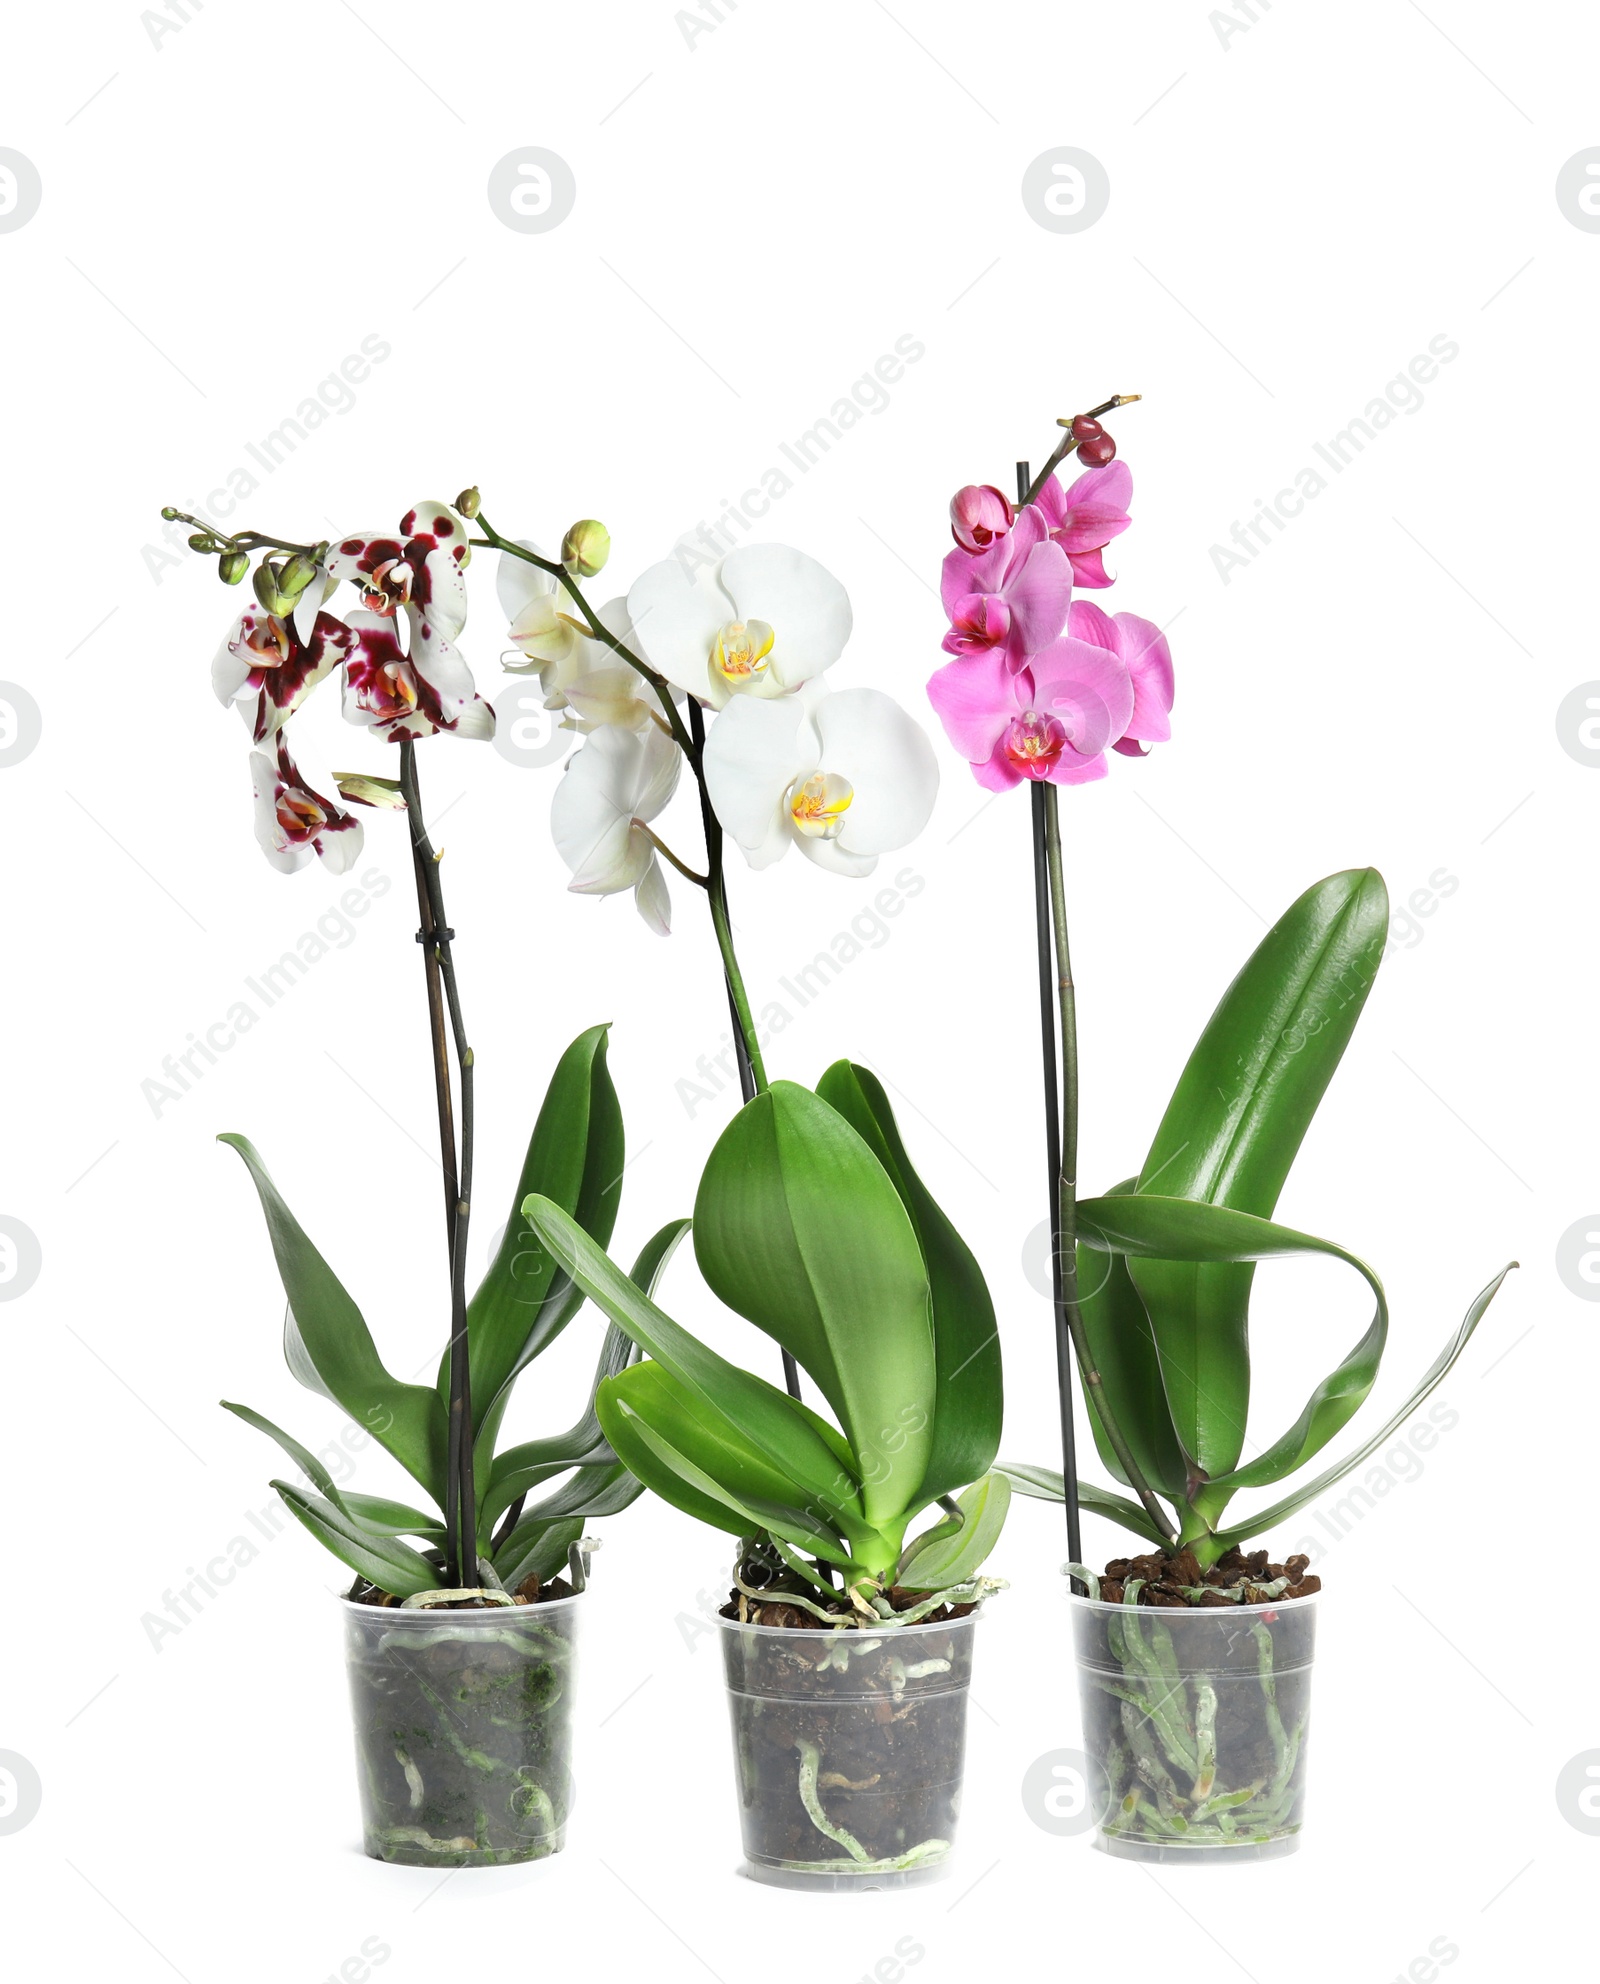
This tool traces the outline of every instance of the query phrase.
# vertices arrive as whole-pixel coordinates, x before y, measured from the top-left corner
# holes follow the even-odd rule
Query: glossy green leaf
[[[824,1073],[817,1092],[855,1129],[886,1171],[910,1218],[920,1244],[931,1293],[936,1369],[933,1439],[920,1494],[927,1501],[978,1480],[990,1467],[998,1450],[1003,1406],[1001,1350],[993,1303],[977,1260],[910,1165],[888,1097],[875,1074],[843,1059]]]
[[[1362,1446],[1277,1503],[1218,1533],[1216,1542],[1220,1551],[1263,1533],[1306,1506],[1390,1441],[1455,1364],[1507,1275],[1517,1263],[1510,1263],[1473,1299],[1460,1326],[1397,1412]]]
[[[1270,931],[1223,997],[1187,1064],[1139,1176],[1139,1193],[1206,1201],[1267,1218],[1367,997],[1387,940],[1388,904],[1382,878],[1370,869],[1335,874],[1308,890]],[[1140,1259],[1130,1269],[1156,1333],[1174,1427],[1184,1450],[1212,1475],[1233,1469],[1241,1454],[1249,1391],[1247,1316],[1252,1267],[1243,1262]]]
[[[1104,1517],[1132,1531],[1155,1546],[1164,1547],[1167,1542],[1141,1505],[1113,1493],[1096,1484],[1079,1480],[1078,1498],[1081,1509]],[[1032,1498],[1062,1503],[1064,1499],[1063,1478],[1060,1472],[1025,1464],[1001,1463],[1000,1468],[1016,1491]]]
[[[1357,1257],[1335,1244],[1218,1204],[1138,1194],[1084,1201],[1078,1210],[1085,1245],[1140,1261],[1216,1263],[1321,1255],[1344,1261],[1364,1277],[1376,1304],[1372,1323],[1340,1365],[1316,1388],[1294,1427],[1245,1468],[1212,1478],[1196,1504],[1213,1518],[1234,1488],[1281,1479],[1329,1441],[1361,1406],[1375,1379],[1387,1335],[1388,1309],[1382,1286],[1374,1272]]]
[[[223,1408],[275,1441],[300,1468],[310,1482],[355,1529],[377,1536],[417,1535],[442,1543],[446,1532],[437,1517],[392,1500],[340,1489],[321,1459],[270,1420],[242,1405],[222,1400]]]
[[[719,1298],[790,1350],[832,1407],[860,1466],[868,1522],[887,1527],[913,1507],[931,1455],[937,1374],[928,1279],[915,1229],[885,1169],[849,1123],[822,1098],[792,1083],[779,1081],[740,1110],[720,1136],[703,1173],[695,1208],[695,1254],[706,1281]]]
[[[554,1493],[526,1512],[494,1555],[495,1570],[509,1590],[514,1590],[533,1572],[543,1577],[550,1574],[538,1568],[546,1559],[543,1546],[551,1530],[576,1518],[580,1534],[583,1522],[594,1517],[613,1514],[630,1505],[642,1491],[641,1485],[619,1461],[613,1458],[606,1463],[577,1469]],[[565,1561],[567,1545],[575,1536],[561,1542],[561,1561]]]
[[[770,1461],[733,1421],[679,1381],[660,1363],[645,1361],[604,1385],[601,1402],[604,1425],[611,1426],[619,1405],[676,1454],[691,1462],[704,1478],[713,1482],[728,1502],[744,1511],[775,1510],[787,1530],[803,1536],[806,1549],[835,1542],[838,1530],[822,1514],[807,1508],[804,1486]]]
[[[636,1386],[639,1373],[653,1368],[647,1365],[637,1367],[602,1388],[600,1411],[612,1446],[634,1474],[661,1499],[711,1525],[741,1536],[765,1530],[796,1548],[836,1564],[849,1564],[850,1556],[821,1520],[801,1506],[759,1497],[747,1500],[701,1466],[697,1457],[681,1450],[634,1408],[627,1393]]]
[[[361,1531],[331,1502],[278,1479],[271,1484],[297,1519],[333,1554],[368,1581],[400,1598],[441,1586],[443,1578],[426,1557],[397,1540]]]
[[[629,1335],[614,1323],[608,1323],[584,1414],[575,1425],[562,1433],[510,1447],[494,1457],[489,1481],[480,1498],[479,1520],[481,1534],[488,1535],[511,1504],[533,1487],[574,1464],[603,1461],[611,1457],[596,1410],[596,1395],[602,1382],[627,1368],[638,1353]],[[691,1222],[681,1219],[666,1223],[648,1242],[630,1270],[630,1280],[651,1296]]]
[[[1184,1454],[1174,1431],[1151,1323],[1123,1256],[1096,1251],[1080,1244],[1077,1251],[1080,1304],[1094,1368],[1098,1370],[1116,1419],[1148,1484],[1175,1502],[1186,1492],[1187,1472]],[[1082,1387],[1091,1428],[1102,1462],[1117,1480],[1126,1482],[1126,1475],[1102,1427],[1095,1390]],[[1134,1190],[1131,1179],[1113,1189],[1111,1196],[1122,1196]]]
[[[280,1197],[258,1153],[244,1137],[230,1133],[218,1139],[238,1151],[256,1186],[288,1304],[285,1325],[285,1356],[297,1380],[332,1399],[391,1453],[442,1507],[446,1444],[445,1415],[433,1388],[400,1382],[386,1371],[360,1310]]]
[[[528,1227],[519,1210],[529,1193],[538,1193],[564,1208],[603,1247],[609,1243],[619,1208],[625,1159],[623,1117],[607,1065],[607,1026],[584,1031],[565,1051],[552,1077],[532,1133],[499,1249],[468,1307],[472,1394],[478,1430],[479,1492],[486,1486],[490,1456],[517,1376],[559,1334],[581,1305],[582,1295]],[[439,1396],[446,1404],[449,1396],[448,1353],[437,1379]]]
[[[903,1556],[897,1574],[897,1583],[909,1589],[929,1591],[962,1584],[977,1576],[999,1539],[1009,1509],[1012,1485],[1005,1474],[997,1470],[970,1485],[956,1498],[963,1520],[952,1532],[942,1525],[913,1541]]]
[[[533,1195],[523,1209],[548,1246],[591,1299],[643,1349],[714,1410],[728,1418],[773,1465],[803,1488],[807,1502],[858,1525],[863,1519],[860,1485],[850,1471],[843,1442],[810,1410],[778,1388],[724,1360],[672,1320],[558,1207]]]

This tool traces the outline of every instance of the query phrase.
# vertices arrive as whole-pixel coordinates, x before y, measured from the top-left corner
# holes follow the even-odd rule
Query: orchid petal
[[[652,850],[649,864],[635,891],[636,907],[647,925],[660,936],[669,936],[671,931],[671,906],[667,883],[659,862]]]
[[[776,635],[767,674],[785,690],[792,690],[829,667],[841,655],[853,625],[851,605],[844,586],[816,560],[783,544],[742,545],[723,559],[718,577],[722,589],[733,599],[739,619],[767,622]]]
[[[704,701],[711,698],[710,659],[717,631],[737,614],[732,601],[716,583],[713,564],[691,544],[680,547],[680,555],[651,566],[636,579],[627,596],[627,612],[635,632],[637,651],[673,684]]]
[[[764,866],[782,854],[787,838],[784,816],[784,797],[796,778],[815,772],[820,766],[820,742],[803,700],[761,701],[739,697],[718,716],[709,733],[702,762],[706,784],[717,819],[756,866]]]
[[[867,687],[834,692],[818,704],[813,721],[820,745],[820,766],[847,781],[853,792],[840,835],[832,844],[801,836],[802,849],[811,855],[818,846],[833,845],[852,856],[873,856],[905,846],[926,827],[937,794],[939,773],[932,747],[918,723],[888,695]]]
[[[954,748],[973,765],[988,761],[1019,707],[1015,674],[1000,651],[993,650],[950,662],[934,673],[927,686],[927,693]]]

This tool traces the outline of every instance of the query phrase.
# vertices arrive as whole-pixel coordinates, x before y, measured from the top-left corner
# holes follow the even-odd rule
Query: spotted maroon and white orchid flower
[[[938,787],[938,766],[926,735],[892,698],[875,689],[857,688],[830,693],[815,684],[800,695],[780,701],[740,700],[722,712],[709,734],[703,759],[707,788],[719,821],[756,869],[771,865],[796,844],[815,864],[849,877],[870,874],[880,855],[906,845],[920,833],[931,814]]]
[[[277,733],[275,759],[260,751],[251,752],[250,763],[254,789],[256,837],[272,866],[288,874],[304,868],[316,855],[333,875],[345,873],[360,856],[364,835],[360,822],[310,786],[290,757],[285,735]]]
[[[682,761],[678,746],[656,726],[633,732],[609,726],[594,731],[568,763],[552,798],[551,825],[556,847],[572,874],[569,891],[603,896],[633,889],[641,917],[660,935],[670,934],[670,900],[648,824],[666,807],[676,788]]]
[[[743,545],[719,560],[707,557],[691,542],[680,546],[679,555],[648,568],[628,591],[627,608],[636,636],[636,651],[674,685],[719,711],[734,699],[787,697],[828,668],[842,652],[851,630],[852,614],[846,589],[819,562],[796,550],[777,544]]]
[[[443,731],[465,738],[486,739],[494,735],[494,710],[476,691],[470,669],[454,645],[440,638],[408,654],[399,640],[394,619],[359,610],[349,615],[347,625],[353,641],[344,668],[343,712],[347,720],[364,727],[385,741],[428,737]]]
[[[403,611],[425,641],[437,634],[448,640],[459,634],[467,616],[467,597],[463,572],[471,557],[466,525],[443,503],[425,502],[408,511],[401,521],[398,534],[355,532],[331,545],[326,566],[332,580],[354,582],[360,589],[365,610],[389,617]]]
[[[346,624],[309,602],[309,594],[292,617],[278,618],[254,602],[246,607],[217,652],[212,665],[212,684],[221,703],[237,705],[255,743],[264,743],[278,732],[314,689],[353,648],[354,638]],[[320,597],[320,586],[310,589]]]

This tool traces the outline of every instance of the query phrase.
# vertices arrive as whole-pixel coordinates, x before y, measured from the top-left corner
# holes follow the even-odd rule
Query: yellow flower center
[[[797,832],[809,838],[836,840],[842,831],[845,815],[854,798],[853,787],[839,775],[819,771],[792,785],[788,795],[789,811]]]
[[[712,647],[711,666],[731,690],[746,688],[765,674],[775,638],[773,629],[766,623],[756,620],[726,622],[718,631]]]

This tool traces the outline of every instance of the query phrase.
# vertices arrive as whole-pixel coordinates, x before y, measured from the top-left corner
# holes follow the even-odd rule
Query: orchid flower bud
[[[468,520],[476,518],[481,506],[481,496],[477,486],[469,486],[461,491],[456,498],[453,506],[459,515]]]
[[[317,560],[300,553],[294,553],[283,563],[278,580],[281,591],[291,598],[298,598],[311,584],[317,573]]]
[[[269,560],[264,559],[255,571],[252,582],[256,598],[267,613],[280,620],[293,612],[296,595],[284,591],[281,582],[281,567],[276,566]]]
[[[249,556],[245,551],[235,549],[224,552],[219,559],[218,568],[219,576],[224,584],[235,585],[241,582],[249,569]]]
[[[954,540],[962,549],[975,554],[983,551],[1010,531],[1014,518],[1013,506],[1001,490],[991,485],[967,485],[958,491],[949,507]]]
[[[576,576],[586,578],[595,576],[604,566],[609,558],[610,546],[609,532],[603,524],[593,519],[582,519],[567,530],[562,546],[562,563]]]

